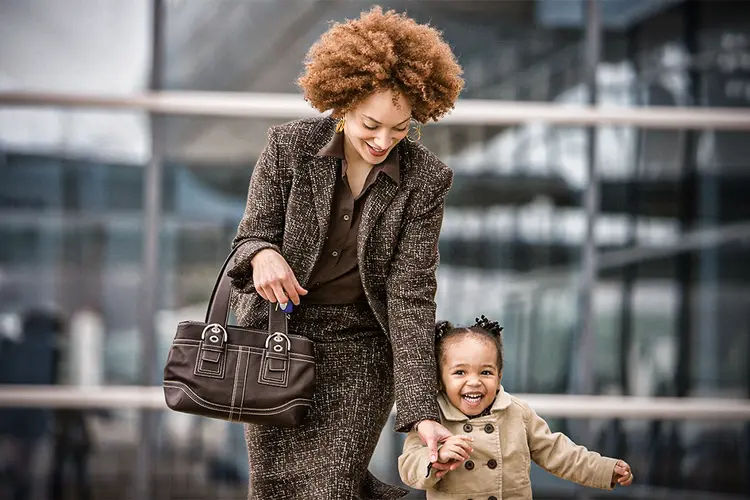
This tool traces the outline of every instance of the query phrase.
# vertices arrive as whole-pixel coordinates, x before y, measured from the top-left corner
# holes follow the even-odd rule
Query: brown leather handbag
[[[238,422],[284,426],[294,426],[300,424],[312,404],[315,380],[314,344],[310,339],[287,332],[287,315],[269,303],[269,322],[267,331],[227,325],[231,290],[230,279],[226,273],[240,244],[230,253],[219,274],[210,299],[205,322],[187,321],[179,323],[165,366],[163,387],[167,406],[175,411]]]

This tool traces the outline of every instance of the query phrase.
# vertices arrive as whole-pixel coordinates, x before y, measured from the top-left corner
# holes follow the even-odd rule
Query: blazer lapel
[[[338,159],[334,157],[322,156],[312,158],[309,170],[310,180],[313,194],[316,216],[321,236],[322,239],[327,235],[329,225],[336,178]]]
[[[378,176],[375,182],[370,188],[370,192],[367,196],[361,217],[360,226],[357,241],[357,253],[359,261],[362,262],[364,252],[365,244],[376,222],[388,206],[398,190],[397,186],[388,176],[381,172]]]

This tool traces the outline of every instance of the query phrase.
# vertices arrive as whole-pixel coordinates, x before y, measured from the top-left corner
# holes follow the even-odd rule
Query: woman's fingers
[[[280,304],[285,305],[289,300],[284,292],[284,289],[279,281],[274,281],[270,283],[270,287],[272,290],[274,297],[273,299],[268,299],[272,302],[277,302]]]
[[[267,249],[258,253],[252,260],[254,282],[259,295],[270,302],[277,302],[284,305],[291,300],[295,305],[299,305],[299,296],[308,293],[305,289],[301,287],[293,271],[284,258],[277,252],[271,249]]]
[[[295,275],[292,272],[292,277],[295,288],[299,296],[300,295],[305,295],[308,293],[307,290],[302,287],[299,283]]]
[[[287,275],[282,282],[283,288],[289,298],[294,305],[299,305],[300,301],[295,277],[293,273],[290,268]]]
[[[266,300],[270,300],[268,298],[268,295],[263,287],[257,286],[256,285],[256,290],[261,297]],[[256,283],[257,283],[257,281],[253,281]]]

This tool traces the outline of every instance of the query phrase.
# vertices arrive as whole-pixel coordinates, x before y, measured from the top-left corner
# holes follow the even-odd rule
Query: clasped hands
[[[457,469],[469,457],[473,450],[470,444],[474,439],[466,435],[454,435],[438,422],[430,420],[423,420],[418,424],[417,431],[422,441],[429,449],[429,458],[432,469],[436,471],[436,477],[441,478],[450,471]]]

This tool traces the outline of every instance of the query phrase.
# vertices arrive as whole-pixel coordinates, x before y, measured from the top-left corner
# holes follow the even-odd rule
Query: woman
[[[439,423],[433,333],[439,236],[445,197],[452,183],[452,171],[422,146],[407,139],[411,121],[422,123],[439,118],[452,108],[463,85],[462,71],[450,49],[435,30],[396,13],[375,8],[355,20],[333,25],[309,51],[305,71],[298,81],[308,102],[320,111],[332,110],[332,117],[305,119],[270,128],[267,144],[252,174],[246,209],[233,245],[245,242],[229,274],[237,291],[235,309],[240,325],[265,326],[268,301],[294,305],[288,329],[316,341],[317,379],[313,407],[304,424],[292,429],[249,425],[246,430],[250,467],[250,499],[399,499],[406,491],[377,481],[366,469],[395,399],[397,408],[396,431],[416,430],[435,453],[438,441],[450,435]]]

